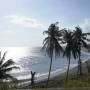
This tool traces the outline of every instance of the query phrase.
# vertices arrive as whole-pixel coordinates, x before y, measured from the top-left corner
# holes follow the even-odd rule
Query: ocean
[[[17,66],[21,67],[20,68],[19,70],[12,70],[11,75],[15,76],[18,80],[27,79],[29,79],[31,76],[31,71],[36,72],[36,77],[35,75],[36,80],[42,80],[46,78],[47,78],[49,67],[50,62],[50,58],[47,56],[45,52],[41,50],[41,47],[1,47],[0,49],[2,53],[2,54],[6,51],[7,51],[6,60],[10,59],[14,59],[12,60],[15,61]],[[67,68],[68,62],[66,57],[63,57],[63,54],[61,53],[60,57],[53,57],[52,69],[51,76],[52,77],[64,72],[66,72]],[[81,57],[82,61],[85,62],[89,57],[90,59],[90,54],[88,53],[82,52]],[[76,60],[72,57],[71,56],[71,61],[70,68],[72,68],[76,66],[77,66],[77,64],[78,60],[76,58]]]

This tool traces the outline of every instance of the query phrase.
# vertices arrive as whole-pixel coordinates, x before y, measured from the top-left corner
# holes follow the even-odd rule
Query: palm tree
[[[87,35],[90,35],[90,33],[83,33],[81,28],[78,26],[76,28],[75,26],[74,37],[74,41],[77,47],[77,52],[79,57],[78,64],[78,70],[80,75],[82,75],[82,67],[81,54],[81,50],[83,46],[85,48],[88,49],[88,45],[87,42],[90,41],[87,37]]]
[[[50,63],[49,73],[47,82],[46,87],[48,87],[48,84],[50,77],[51,70],[52,64],[53,55],[58,56],[61,54],[59,53],[63,51],[63,49],[60,45],[59,42],[61,39],[60,40],[61,35],[59,29],[60,28],[56,25],[59,24],[57,22],[55,23],[50,25],[47,31],[44,31],[44,33],[48,35],[44,40],[43,43],[44,44],[42,48],[43,49],[44,49],[48,56],[51,58]]]
[[[3,55],[2,57],[1,53],[0,51],[0,79],[1,83],[5,78],[5,80],[9,79],[10,80],[16,80],[16,78],[15,78],[9,74],[10,71],[14,69],[18,69],[20,67],[12,66],[16,63],[11,59],[7,60],[5,60],[6,55],[6,51]]]
[[[77,55],[76,51],[73,40],[73,32],[72,32],[69,30],[63,29],[63,39],[66,44],[65,50],[63,56],[66,56],[68,61],[68,65],[66,77],[66,83],[68,80],[69,69],[70,67],[71,56],[72,54],[75,60],[77,56]]]

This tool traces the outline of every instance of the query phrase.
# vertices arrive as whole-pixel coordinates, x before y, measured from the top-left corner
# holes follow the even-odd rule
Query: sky
[[[37,46],[41,46],[44,38],[43,33],[43,31],[47,30],[50,24],[58,21],[60,29],[63,28],[73,28],[78,25],[82,28],[84,32],[89,32],[90,26],[90,0],[0,0],[0,46],[30,46],[28,47]]]

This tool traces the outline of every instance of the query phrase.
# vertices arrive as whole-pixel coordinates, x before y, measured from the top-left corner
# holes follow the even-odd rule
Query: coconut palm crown
[[[6,54],[7,52],[4,53],[2,57],[1,53],[0,51],[0,82],[2,82],[4,80],[16,80],[16,78],[15,78],[11,75],[8,73],[14,69],[19,69],[19,67],[13,65],[16,63],[11,59],[7,60],[5,60]]]

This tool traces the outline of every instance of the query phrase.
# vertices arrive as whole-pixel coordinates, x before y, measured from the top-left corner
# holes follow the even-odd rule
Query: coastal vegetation
[[[78,72],[81,76],[83,74],[82,71],[82,65],[81,54],[81,50],[83,46],[85,48],[88,49],[88,45],[87,42],[89,41],[90,43],[90,39],[87,38],[88,35],[90,35],[90,33],[83,33],[81,28],[79,27],[75,27],[74,36],[74,41],[76,45],[77,50],[76,50],[78,54],[79,57],[77,58],[79,58],[78,63]]]
[[[70,65],[71,56],[72,54],[75,60],[77,56],[75,47],[75,43],[73,42],[74,40],[73,36],[73,32],[72,32],[69,30],[63,29],[63,40],[65,44],[66,42],[66,45],[63,56],[66,56],[67,57],[68,65],[67,73],[66,78],[66,83],[68,81],[68,77]]]
[[[88,73],[83,73],[82,63],[81,56],[81,52],[82,48],[86,48],[88,51],[89,47],[87,43],[88,42],[90,42],[90,41],[87,37],[90,33],[83,33],[82,29],[79,26],[75,27],[75,29],[74,30],[68,29],[65,28],[60,30],[58,24],[58,22],[54,23],[52,23],[49,27],[47,31],[42,32],[48,36],[43,40],[43,43],[42,50],[49,56],[50,60],[49,71],[48,75],[47,80],[39,82],[40,83],[35,83],[35,74],[36,72],[31,71],[31,77],[30,81],[31,81],[30,85],[26,87],[22,87],[24,88],[56,88],[63,88],[80,87],[89,87],[90,81],[90,66],[88,62],[86,62],[87,68],[86,66]],[[6,60],[5,61],[6,51],[2,56],[0,51],[0,89],[2,90],[6,90],[12,88],[16,89],[17,88],[22,89],[21,85],[20,87],[19,85],[21,82],[21,81],[16,79],[16,78],[11,75],[10,74],[9,72],[14,69],[16,69],[20,68],[14,65],[15,63],[12,59]],[[63,53],[63,57],[67,57],[68,64],[67,68],[67,72],[62,75],[59,76],[58,79],[50,79],[52,68],[52,64],[54,56],[56,60],[56,57],[60,57],[60,54]],[[77,73],[73,74],[75,75],[69,74],[70,68],[71,56],[75,57],[74,58],[74,59],[78,59],[78,68]]]
[[[14,69],[18,69],[20,68],[14,65],[15,63],[12,59],[6,60],[6,53],[8,52],[6,52],[2,55],[1,51],[0,53],[0,90],[6,90],[10,87],[15,87],[15,83],[17,82],[17,79],[11,75],[10,74],[9,72],[13,70]],[[9,82],[10,80],[10,84]],[[9,81],[8,82],[8,80],[9,80]]]
[[[60,55],[60,51],[63,51],[62,46],[61,47],[60,43],[65,44],[66,44],[63,56],[66,56],[68,61],[68,66],[66,78],[66,83],[68,80],[68,76],[70,64],[71,55],[73,55],[74,59],[79,58],[78,63],[78,71],[81,76],[82,74],[82,64],[80,56],[81,58],[81,50],[82,48],[80,47],[86,47],[84,48],[88,49],[88,45],[87,42],[90,41],[87,37],[87,35],[90,35],[90,33],[83,33],[81,28],[79,26],[75,27],[75,30],[69,30],[65,29],[59,30],[59,27],[56,26],[57,22],[53,24],[52,23],[49,27],[47,32],[46,30],[45,33],[49,36],[44,39],[44,43],[43,48],[44,48],[46,53],[48,54],[51,59],[49,73],[47,83],[46,87],[47,85],[48,87],[48,84],[50,76],[51,69],[52,63],[53,53],[56,55]]]
[[[51,24],[48,29],[48,31],[44,31],[44,33],[48,35],[44,40],[43,43],[44,44],[42,48],[43,49],[44,49],[48,56],[51,58],[50,63],[49,73],[46,87],[48,87],[48,83],[50,78],[50,74],[52,65],[53,54],[55,57],[60,55],[60,52],[63,52],[63,49],[59,43],[61,39],[59,38],[62,36],[59,30],[59,27],[57,26],[58,22],[54,23],[56,24]]]
[[[15,78],[11,75],[8,73],[14,69],[18,69],[20,68],[14,65],[15,63],[12,59],[6,60],[5,61],[6,54],[7,52],[4,53],[2,57],[1,53],[0,51],[0,82],[4,82],[4,80],[9,80],[13,81],[18,79]]]
[[[83,90],[87,90],[86,88],[89,88],[88,90],[89,90],[90,90],[90,77],[90,72],[87,74],[83,74],[82,76],[78,75],[74,74],[76,75],[69,75],[68,82],[69,83],[66,83],[65,76],[65,75],[58,77],[58,79],[56,80],[51,80],[50,79],[48,88],[69,88],[70,89],[71,87],[71,90],[73,90],[73,88],[77,88],[74,90],[78,90],[78,87],[80,89],[81,88]],[[46,81],[36,84],[36,88],[45,88],[46,87],[45,82]],[[89,67],[90,67],[90,66],[89,65]],[[67,90],[68,89],[66,89],[66,90]]]

